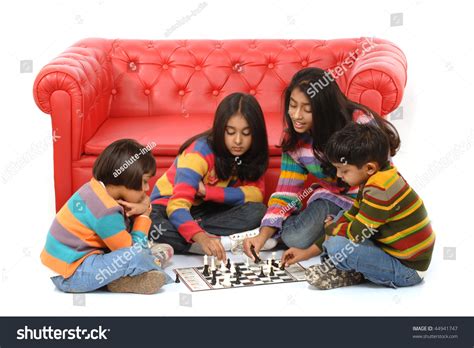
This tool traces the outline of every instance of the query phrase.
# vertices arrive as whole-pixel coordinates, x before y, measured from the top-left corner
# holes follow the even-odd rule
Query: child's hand
[[[205,254],[212,256],[216,256],[218,260],[226,261],[227,257],[225,250],[221,242],[219,237],[212,237],[203,231],[204,232],[199,232],[195,234],[192,238],[194,241],[200,244]]]
[[[306,249],[301,249],[292,247],[285,251],[281,259],[285,266],[288,266],[301,261],[306,260],[312,257],[319,255],[321,252],[319,248],[315,244]]]
[[[137,203],[131,203],[120,199],[116,201],[121,205],[122,205],[125,211],[127,217],[133,216],[136,215],[145,215],[149,216],[151,212],[150,205],[150,199],[146,194],[144,198],[141,202]]]
[[[330,215],[328,215],[324,221],[324,227],[326,228],[331,224],[333,223],[334,217]]]
[[[204,184],[201,180],[199,183],[198,191],[197,194],[196,192],[197,196],[201,197],[205,197],[206,193],[206,189]]]

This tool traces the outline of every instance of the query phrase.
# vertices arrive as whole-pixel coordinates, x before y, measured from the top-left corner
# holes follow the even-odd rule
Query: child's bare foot
[[[161,287],[165,284],[166,280],[165,275],[161,272],[154,270],[153,271],[145,272],[139,275],[133,277],[129,276],[123,277],[116,280],[107,285],[107,287],[110,292],[125,293],[150,294],[154,294],[158,292]]]

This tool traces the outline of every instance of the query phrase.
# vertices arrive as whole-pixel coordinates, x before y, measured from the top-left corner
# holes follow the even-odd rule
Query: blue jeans
[[[50,278],[58,289],[64,292],[78,293],[94,291],[124,276],[136,276],[145,272],[153,270],[158,270],[165,274],[167,278],[167,284],[173,281],[155,262],[150,249],[135,245],[131,247],[124,248],[104,254],[93,254],[87,257],[76,270],[73,275],[68,278],[57,276]]]
[[[293,247],[305,249],[312,245],[316,240],[324,234],[324,221],[328,215],[335,215],[342,211],[340,207],[330,201],[323,199],[317,199],[309,204],[306,208],[297,214],[289,216],[283,223],[281,231],[281,240],[289,247]]]
[[[404,265],[396,258],[385,252],[372,241],[368,239],[359,244],[353,243],[348,239],[341,236],[333,236],[323,243],[324,252],[322,255],[322,260],[328,256],[338,269],[346,271],[355,271],[363,274],[366,279],[376,284],[392,287],[405,287],[415,285],[421,282],[422,279],[415,270]]]

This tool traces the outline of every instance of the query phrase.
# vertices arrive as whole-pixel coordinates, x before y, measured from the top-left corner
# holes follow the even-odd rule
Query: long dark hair
[[[267,133],[263,112],[257,100],[252,95],[241,93],[232,93],[224,98],[217,107],[212,128],[202,133],[196,135],[187,140],[179,149],[179,155],[195,141],[202,137],[206,138],[209,145],[215,155],[215,163],[216,173],[219,179],[226,180],[235,174],[242,181],[256,181],[264,174],[268,166],[268,159],[269,155]],[[237,159],[230,153],[225,144],[225,130],[228,122],[231,117],[238,114],[243,116],[247,122],[250,128],[252,139],[251,147],[244,155]]]
[[[335,169],[324,156],[325,147],[332,134],[343,128],[349,123],[353,121],[353,114],[357,109],[371,117],[384,132],[389,139],[391,156],[395,155],[400,146],[400,139],[397,131],[393,125],[368,107],[350,100],[343,94],[333,77],[323,69],[311,67],[300,70],[293,77],[290,83],[284,93],[284,120],[286,124],[285,133],[281,145],[283,151],[290,151],[295,149],[299,139],[298,134],[293,127],[290,117],[288,113],[291,93],[295,88],[299,88],[307,97],[310,103],[312,115],[312,127],[311,132],[313,143],[313,149],[316,157],[321,161],[323,170],[328,175],[335,177]]]

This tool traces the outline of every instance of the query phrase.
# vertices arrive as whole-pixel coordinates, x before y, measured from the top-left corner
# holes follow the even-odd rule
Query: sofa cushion
[[[185,116],[177,115],[172,115],[141,117],[113,117],[109,118],[103,123],[95,134],[85,144],[84,153],[87,155],[98,155],[113,141],[123,138],[131,138],[146,146],[148,144],[156,144],[152,151],[155,156],[176,156],[179,148],[189,137],[204,131],[212,127],[213,115],[205,114]],[[277,156],[281,154],[281,150],[276,147],[279,143],[282,130],[282,115],[276,114],[269,114],[265,116],[270,148],[270,155]]]

